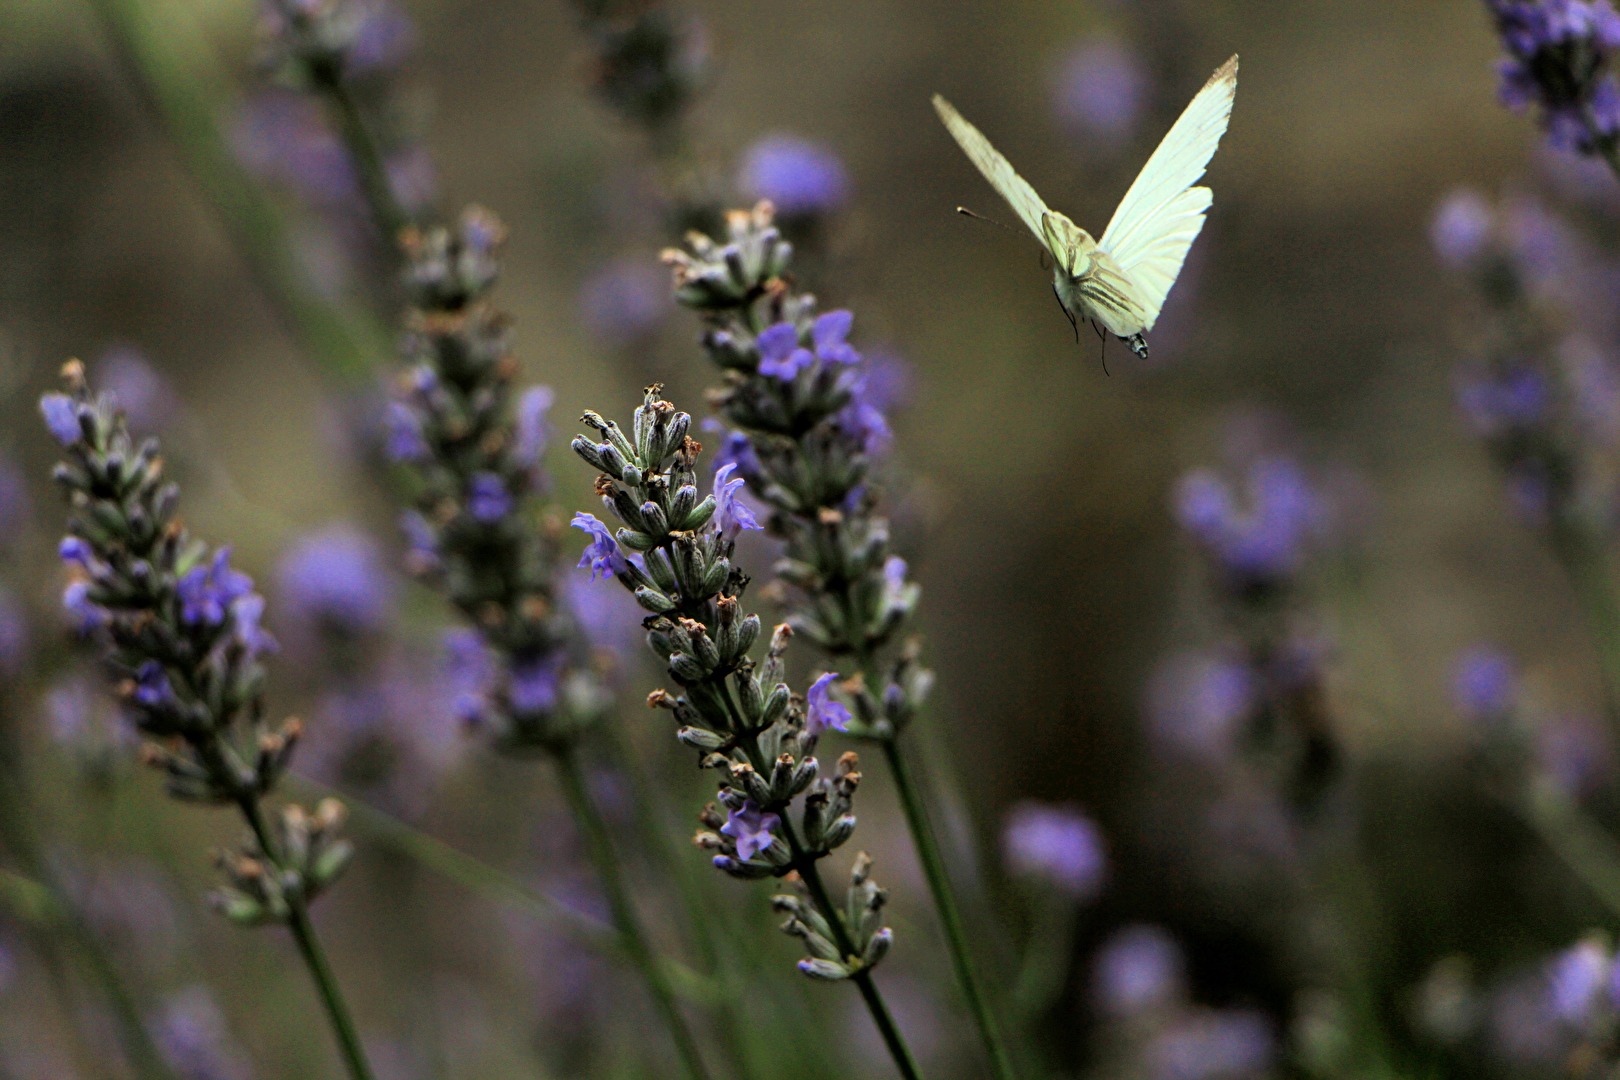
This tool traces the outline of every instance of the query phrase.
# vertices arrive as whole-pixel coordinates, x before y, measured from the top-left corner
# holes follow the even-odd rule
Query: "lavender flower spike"
[[[146,759],[165,774],[169,793],[178,799],[236,806],[252,829],[251,841],[218,857],[227,884],[213,895],[216,907],[240,924],[280,923],[288,928],[314,977],[353,1080],[371,1080],[355,1028],[308,917],[308,905],[340,876],[353,851],[338,835],[345,809],[330,799],[310,812],[292,803],[269,815],[261,802],[285,772],[301,729],[296,720],[274,727],[264,721],[262,656],[273,644],[261,625],[263,602],[249,577],[230,566],[228,548],[213,550],[189,536],[177,516],[179,488],[165,480],[156,439],[135,443],[110,398],[91,395],[81,364],[74,360],[63,368],[67,394],[46,395],[41,408],[64,453],[54,475],[73,508],[61,552],[75,578],[66,597],[95,635],[121,702],[148,743]],[[76,435],[70,439],[65,417],[76,418]]]

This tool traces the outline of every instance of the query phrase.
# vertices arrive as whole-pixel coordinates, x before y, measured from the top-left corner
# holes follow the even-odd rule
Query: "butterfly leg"
[[[1078,324],[1074,315],[1063,302],[1061,295],[1054,284],[1053,289],[1053,293],[1059,304],[1062,311],[1070,323],[1075,335],[1075,339],[1078,345],[1079,341]]]

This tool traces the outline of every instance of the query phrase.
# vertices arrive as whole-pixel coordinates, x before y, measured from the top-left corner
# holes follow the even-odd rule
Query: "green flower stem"
[[[16,748],[4,731],[6,720],[0,717],[0,845],[22,869],[20,873],[7,872],[0,879],[0,892],[14,909],[33,916],[27,921],[32,929],[50,928],[59,931],[60,938],[44,932],[37,933],[49,959],[59,941],[67,943],[109,1008],[118,1044],[139,1080],[177,1080],[177,1075],[167,1064],[152,1039],[133,996],[101,942],[52,871],[49,860],[43,856],[28,816],[24,779]]]
[[[341,797],[347,806],[352,824],[370,839],[386,845],[442,877],[490,901],[525,914],[572,941],[600,954],[628,961],[628,950],[613,928],[560,903],[500,870],[343,791],[294,773],[289,778],[309,792]],[[712,1003],[718,995],[713,981],[677,961],[665,958],[661,964],[678,997],[693,1003]]]
[[[192,175],[217,212],[229,236],[262,291],[289,332],[329,374],[354,383],[376,371],[380,359],[392,353],[388,335],[374,321],[324,299],[312,285],[295,252],[283,213],[234,157],[216,121],[216,109],[228,97],[219,74],[202,69],[213,55],[210,45],[171,7],[160,15],[152,0],[89,0],[115,54],[135,90],[162,125]]]
[[[287,926],[315,984],[349,1074],[355,1080],[375,1080],[365,1054],[354,1021],[308,913],[306,901],[302,895],[289,892],[287,899],[289,910]],[[238,807],[252,830],[261,850],[272,863],[279,863],[280,855],[273,843],[257,797],[251,794],[243,794],[238,799]]]
[[[1079,905],[1070,898],[1051,890],[1040,890],[1029,898],[1035,914],[1021,964],[1010,995],[1012,1011],[1025,1030],[1034,1025],[1058,999],[1072,958],[1072,952],[1079,921]]]
[[[1586,529],[1576,522],[1556,521],[1548,532],[1549,543],[1557,560],[1569,579],[1577,600],[1581,607],[1598,654],[1607,696],[1610,723],[1620,726],[1620,597],[1616,593],[1613,568],[1605,550]]]
[[[969,950],[968,939],[946,865],[920,788],[912,774],[910,765],[897,735],[880,742],[921,865],[943,928],[954,972],[991,1063],[993,1076],[1000,1080],[1014,1080],[1016,1074],[997,1019],[984,990]]]
[[[860,956],[845,924],[843,911],[831,898],[820,875],[817,859],[804,848],[791,821],[784,813],[780,818],[780,828],[791,854],[791,864],[832,933],[842,957],[853,958]],[[904,1080],[921,1080],[921,1071],[869,970],[859,969],[849,978],[856,986],[889,1053]],[[748,733],[738,743],[756,771],[764,772],[771,766],[761,751],[755,733]],[[733,700],[729,687],[721,677],[717,680],[719,693],[738,730],[743,730],[742,713]]]
[[[589,791],[575,749],[560,749],[552,755],[565,796],[575,819],[581,828],[586,847],[604,891],[625,952],[640,972],[656,1008],[672,1038],[686,1075],[697,1080],[707,1080],[710,1074],[704,1063],[695,1038],[677,1004],[664,968],[657,962],[623,880],[609,832]]]
[[[1616,916],[1620,918],[1620,851],[1613,837],[1587,816],[1571,798],[1551,783],[1543,782],[1534,785],[1524,793],[1518,808],[1541,838],[1575,876]]]

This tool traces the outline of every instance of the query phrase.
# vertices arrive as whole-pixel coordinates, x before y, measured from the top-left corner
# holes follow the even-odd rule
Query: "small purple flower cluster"
[[[1486,0],[1507,54],[1500,65],[1502,102],[1517,111],[1538,107],[1542,126],[1554,147],[1583,154],[1612,153],[1620,130],[1620,85],[1612,68],[1612,53],[1620,44],[1620,16],[1608,0]]]
[[[1436,214],[1430,236],[1441,262],[1466,276],[1478,310],[1469,357],[1456,371],[1458,410],[1503,474],[1514,510],[1523,520],[1562,542],[1579,532],[1608,533],[1616,522],[1620,493],[1612,479],[1620,454],[1620,372],[1600,348],[1558,329],[1557,313],[1581,306],[1582,298],[1566,279],[1582,276],[1562,272],[1577,259],[1560,223],[1542,209],[1520,202],[1496,208],[1474,193],[1463,191],[1446,198]]]
[[[893,934],[880,923],[884,894],[869,879],[869,859],[857,858],[848,916],[829,901],[816,863],[849,839],[856,825],[851,803],[860,778],[855,754],[844,754],[832,777],[822,777],[813,750],[827,729],[846,730],[853,721],[848,707],[831,696],[837,674],[823,674],[801,698],[786,685],[783,655],[792,631],[779,626],[761,665],[749,655],[762,631],[759,616],[745,613],[740,601],[749,579],[732,561],[740,532],[761,528],[741,498],[744,483],[730,462],[715,473],[713,493],[700,495],[690,416],[657,397],[656,387],[649,390],[629,433],[591,411],[583,415],[596,437],[576,436],[571,446],[582,459],[600,471],[596,492],[620,525],[616,531],[590,513],[577,514],[573,524],[591,538],[579,569],[618,580],[647,612],[648,641],[681,689],[654,691],[648,705],[672,713],[679,741],[699,753],[701,766],[721,773],[717,803],[704,808],[698,842],[719,869],[742,880],[797,875],[808,894],[777,896],[777,907],[791,916],[785,930],[804,941],[810,954],[799,965],[806,974],[823,979],[863,979],[888,950]]]
[[[850,196],[850,179],[843,161],[824,146],[795,136],[775,135],[756,142],[745,152],[740,169],[738,187],[750,199],[770,202],[784,219],[806,219],[834,213],[843,208]]]
[[[1009,812],[1004,830],[1003,847],[1009,867],[1016,874],[1046,883],[1065,896],[1077,901],[1092,899],[1101,888],[1107,875],[1107,860],[1101,832],[1093,822],[1072,808],[1024,802],[1018,804]]]
[[[435,187],[431,161],[412,133],[402,125],[398,73],[414,42],[414,27],[392,0],[264,0],[261,30],[264,67],[288,85],[266,90],[246,105],[236,129],[236,150],[246,165],[262,176],[291,188],[313,204],[345,215],[344,227],[369,220],[378,226],[385,260],[392,263],[394,234],[431,203]]]
[[[59,553],[73,575],[63,600],[78,626],[98,640],[123,707],[147,742],[146,759],[166,774],[169,793],[180,799],[237,805],[255,828],[256,838],[243,852],[224,856],[221,863],[231,884],[216,896],[225,913],[239,922],[259,922],[301,918],[302,906],[337,878],[349,859],[349,846],[335,834],[343,813],[335,803],[310,816],[295,805],[284,806],[274,822],[283,842],[274,846],[259,804],[287,769],[301,726],[292,720],[274,729],[264,722],[262,657],[276,646],[262,626],[264,602],[248,576],[231,566],[228,548],[212,549],[189,535],[177,516],[179,488],[165,480],[156,438],[136,444],[111,398],[91,395],[81,364],[73,360],[64,369],[65,392],[44,395],[40,406],[47,428],[62,446],[63,459],[54,474],[73,508]],[[278,872],[265,873],[267,860]]]
[[[406,280],[413,302],[399,394],[389,408],[388,454],[407,470],[415,487],[414,508],[404,517],[412,570],[440,584],[456,608],[476,627],[491,653],[483,685],[463,698],[463,717],[492,732],[497,745],[515,749],[570,739],[594,714],[596,693],[567,607],[556,598],[557,530],[534,516],[535,498],[547,484],[541,461],[548,436],[549,389],[537,386],[515,395],[506,317],[483,299],[495,282],[502,226],[491,214],[476,208],[467,210],[456,227],[405,232]]]
[[[1173,499],[1177,519],[1208,567],[1227,640],[1193,658],[1183,657],[1169,663],[1151,688],[1149,710],[1155,733],[1173,748],[1206,758],[1225,758],[1241,748],[1255,749],[1270,764],[1278,790],[1298,805],[1307,806],[1319,795],[1333,772],[1337,751],[1324,689],[1321,648],[1304,603],[1304,572],[1329,537],[1330,506],[1301,465],[1284,452],[1257,447],[1238,461],[1242,490],[1214,470],[1197,469],[1182,477]]]
[[[786,543],[778,574],[787,586],[788,623],[836,660],[852,660],[862,673],[849,732],[861,737],[892,739],[918,709],[932,679],[909,646],[885,661],[882,654],[912,617],[921,594],[903,559],[891,551],[888,521],[882,516],[870,473],[892,437],[884,408],[893,397],[849,341],[854,316],[843,310],[818,313],[813,296],[796,292],[785,276],[793,252],[774,224],[774,207],[762,202],[753,211],[728,214],[724,242],[695,235],[687,251],[668,250],[663,258],[674,268],[676,300],[700,313],[706,328],[702,344],[725,381],[711,396],[728,430],[720,458],[747,480],[749,490],[769,508],[766,530]]]

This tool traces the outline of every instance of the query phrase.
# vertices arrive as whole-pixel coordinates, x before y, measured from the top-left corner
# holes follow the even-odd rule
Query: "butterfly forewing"
[[[1015,171],[1005,157],[998,152],[978,129],[960,115],[953,106],[940,95],[933,96],[933,104],[948,130],[973,164],[1011,207],[1026,226],[1043,243],[1047,243],[1042,219],[1048,208],[1031,186]],[[1053,255],[1061,259],[1062,253],[1054,249]]]
[[[1152,328],[1190,248],[1200,231],[1213,197],[1208,188],[1192,186],[1202,177],[1229,123],[1235,95],[1238,59],[1235,55],[1212,75],[1162,141],[1124,197],[1099,243],[1135,285],[1135,299],[1146,315],[1143,330]]]

